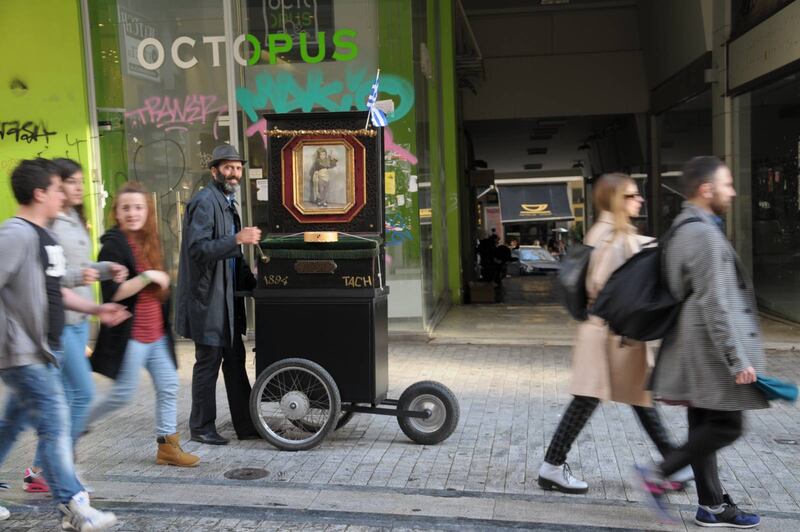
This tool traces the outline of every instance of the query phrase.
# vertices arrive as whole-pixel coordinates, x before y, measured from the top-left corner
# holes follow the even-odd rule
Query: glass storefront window
[[[660,212],[653,214],[660,217],[659,226],[662,231],[667,229],[680,211],[684,199],[679,188],[679,179],[683,164],[692,157],[700,155],[708,155],[712,153],[712,129],[711,90],[707,91],[667,111],[660,116],[659,149],[661,170],[660,181]]]
[[[104,190],[110,200],[125,181],[141,181],[154,196],[168,272],[176,280],[183,209],[190,197],[210,181],[208,165],[213,147],[225,143],[238,144],[248,163],[240,192],[244,223],[265,226],[269,197],[265,195],[267,175],[263,114],[364,110],[377,68],[381,66],[380,96],[390,121],[386,130],[386,278],[391,290],[389,312],[405,328],[422,329],[440,298],[432,288],[433,275],[430,183],[431,149],[428,88],[432,62],[422,41],[427,38],[428,6],[424,1],[324,0],[283,1],[279,0],[171,0],[88,0],[94,77],[100,133],[99,145]]]
[[[752,222],[752,268],[758,302],[763,310],[796,321],[800,321],[800,219],[800,181],[797,176],[800,163],[800,72],[737,98],[737,107],[740,115],[738,136],[743,164],[748,166],[742,174],[749,174],[750,202],[742,206],[743,216]]]
[[[207,164],[214,147],[230,140],[224,55],[220,52],[220,61],[215,65],[212,45],[204,44],[204,39],[224,36],[222,4],[217,2],[198,2],[194,0],[173,0],[167,3],[157,0],[91,0],[89,4],[93,59],[100,131],[101,166],[106,190],[110,199],[120,185],[127,181],[140,181],[154,196],[167,269],[174,282],[177,277],[177,265],[180,245],[182,208],[192,195],[209,181]],[[143,48],[139,45],[146,40],[150,44]]]

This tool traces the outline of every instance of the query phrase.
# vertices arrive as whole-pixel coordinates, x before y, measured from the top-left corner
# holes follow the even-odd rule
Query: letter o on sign
[[[148,70],[156,70],[162,65],[165,59],[165,51],[162,44],[156,38],[144,38],[139,44],[137,48],[137,59],[142,67]],[[145,51],[148,46],[152,46],[156,52],[156,59],[148,60],[145,55]]]

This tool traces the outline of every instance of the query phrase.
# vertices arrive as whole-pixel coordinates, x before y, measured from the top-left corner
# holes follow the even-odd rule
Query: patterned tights
[[[547,450],[544,460],[549,464],[559,466],[566,462],[567,455],[577,437],[580,433],[599,404],[599,399],[591,397],[575,396],[564,413]],[[658,411],[654,408],[633,406],[634,410],[642,425],[661,454],[665,456],[674,448],[661,421]]]

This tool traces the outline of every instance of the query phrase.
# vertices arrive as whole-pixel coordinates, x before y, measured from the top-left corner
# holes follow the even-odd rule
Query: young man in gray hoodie
[[[96,510],[90,506],[88,496],[75,475],[63,385],[59,376],[56,352],[60,349],[60,337],[64,322],[64,310],[68,309],[98,316],[103,323],[118,324],[131,316],[122,306],[113,303],[98,305],[75,294],[72,290],[61,287],[61,278],[65,272],[64,251],[46,227],[60,212],[64,199],[58,169],[45,159],[23,160],[12,172],[11,185],[19,206],[17,215],[0,226],[0,247],[4,255],[0,265],[0,377],[7,389],[7,403],[0,419],[0,465],[5,460],[19,434],[29,425],[37,430],[43,470],[63,517],[62,529],[84,531],[105,529],[117,523],[114,514]],[[0,506],[0,519],[8,517],[8,511]]]

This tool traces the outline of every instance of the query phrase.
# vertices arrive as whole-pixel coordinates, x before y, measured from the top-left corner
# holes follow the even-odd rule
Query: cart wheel
[[[310,449],[319,444],[334,428],[340,417],[340,397],[338,389],[333,379],[327,371],[319,365],[306,359],[292,358],[279,361],[266,368],[257,378],[250,397],[250,414],[256,428],[263,438],[279,449],[295,451]]]
[[[354,412],[342,412],[335,426],[334,430],[338,430],[345,426],[351,419],[355,414]],[[301,420],[294,420],[296,421],[291,421],[294,425],[304,430],[309,431],[313,431],[317,430],[316,426],[308,422]]]
[[[429,411],[431,415],[427,418],[406,418],[398,417],[398,423],[402,431],[412,440],[417,443],[427,445],[438,444],[450,436],[458,424],[460,413],[458,402],[452,391],[443,384],[433,381],[421,381],[411,385],[402,393],[398,401],[398,410],[417,411]]]

